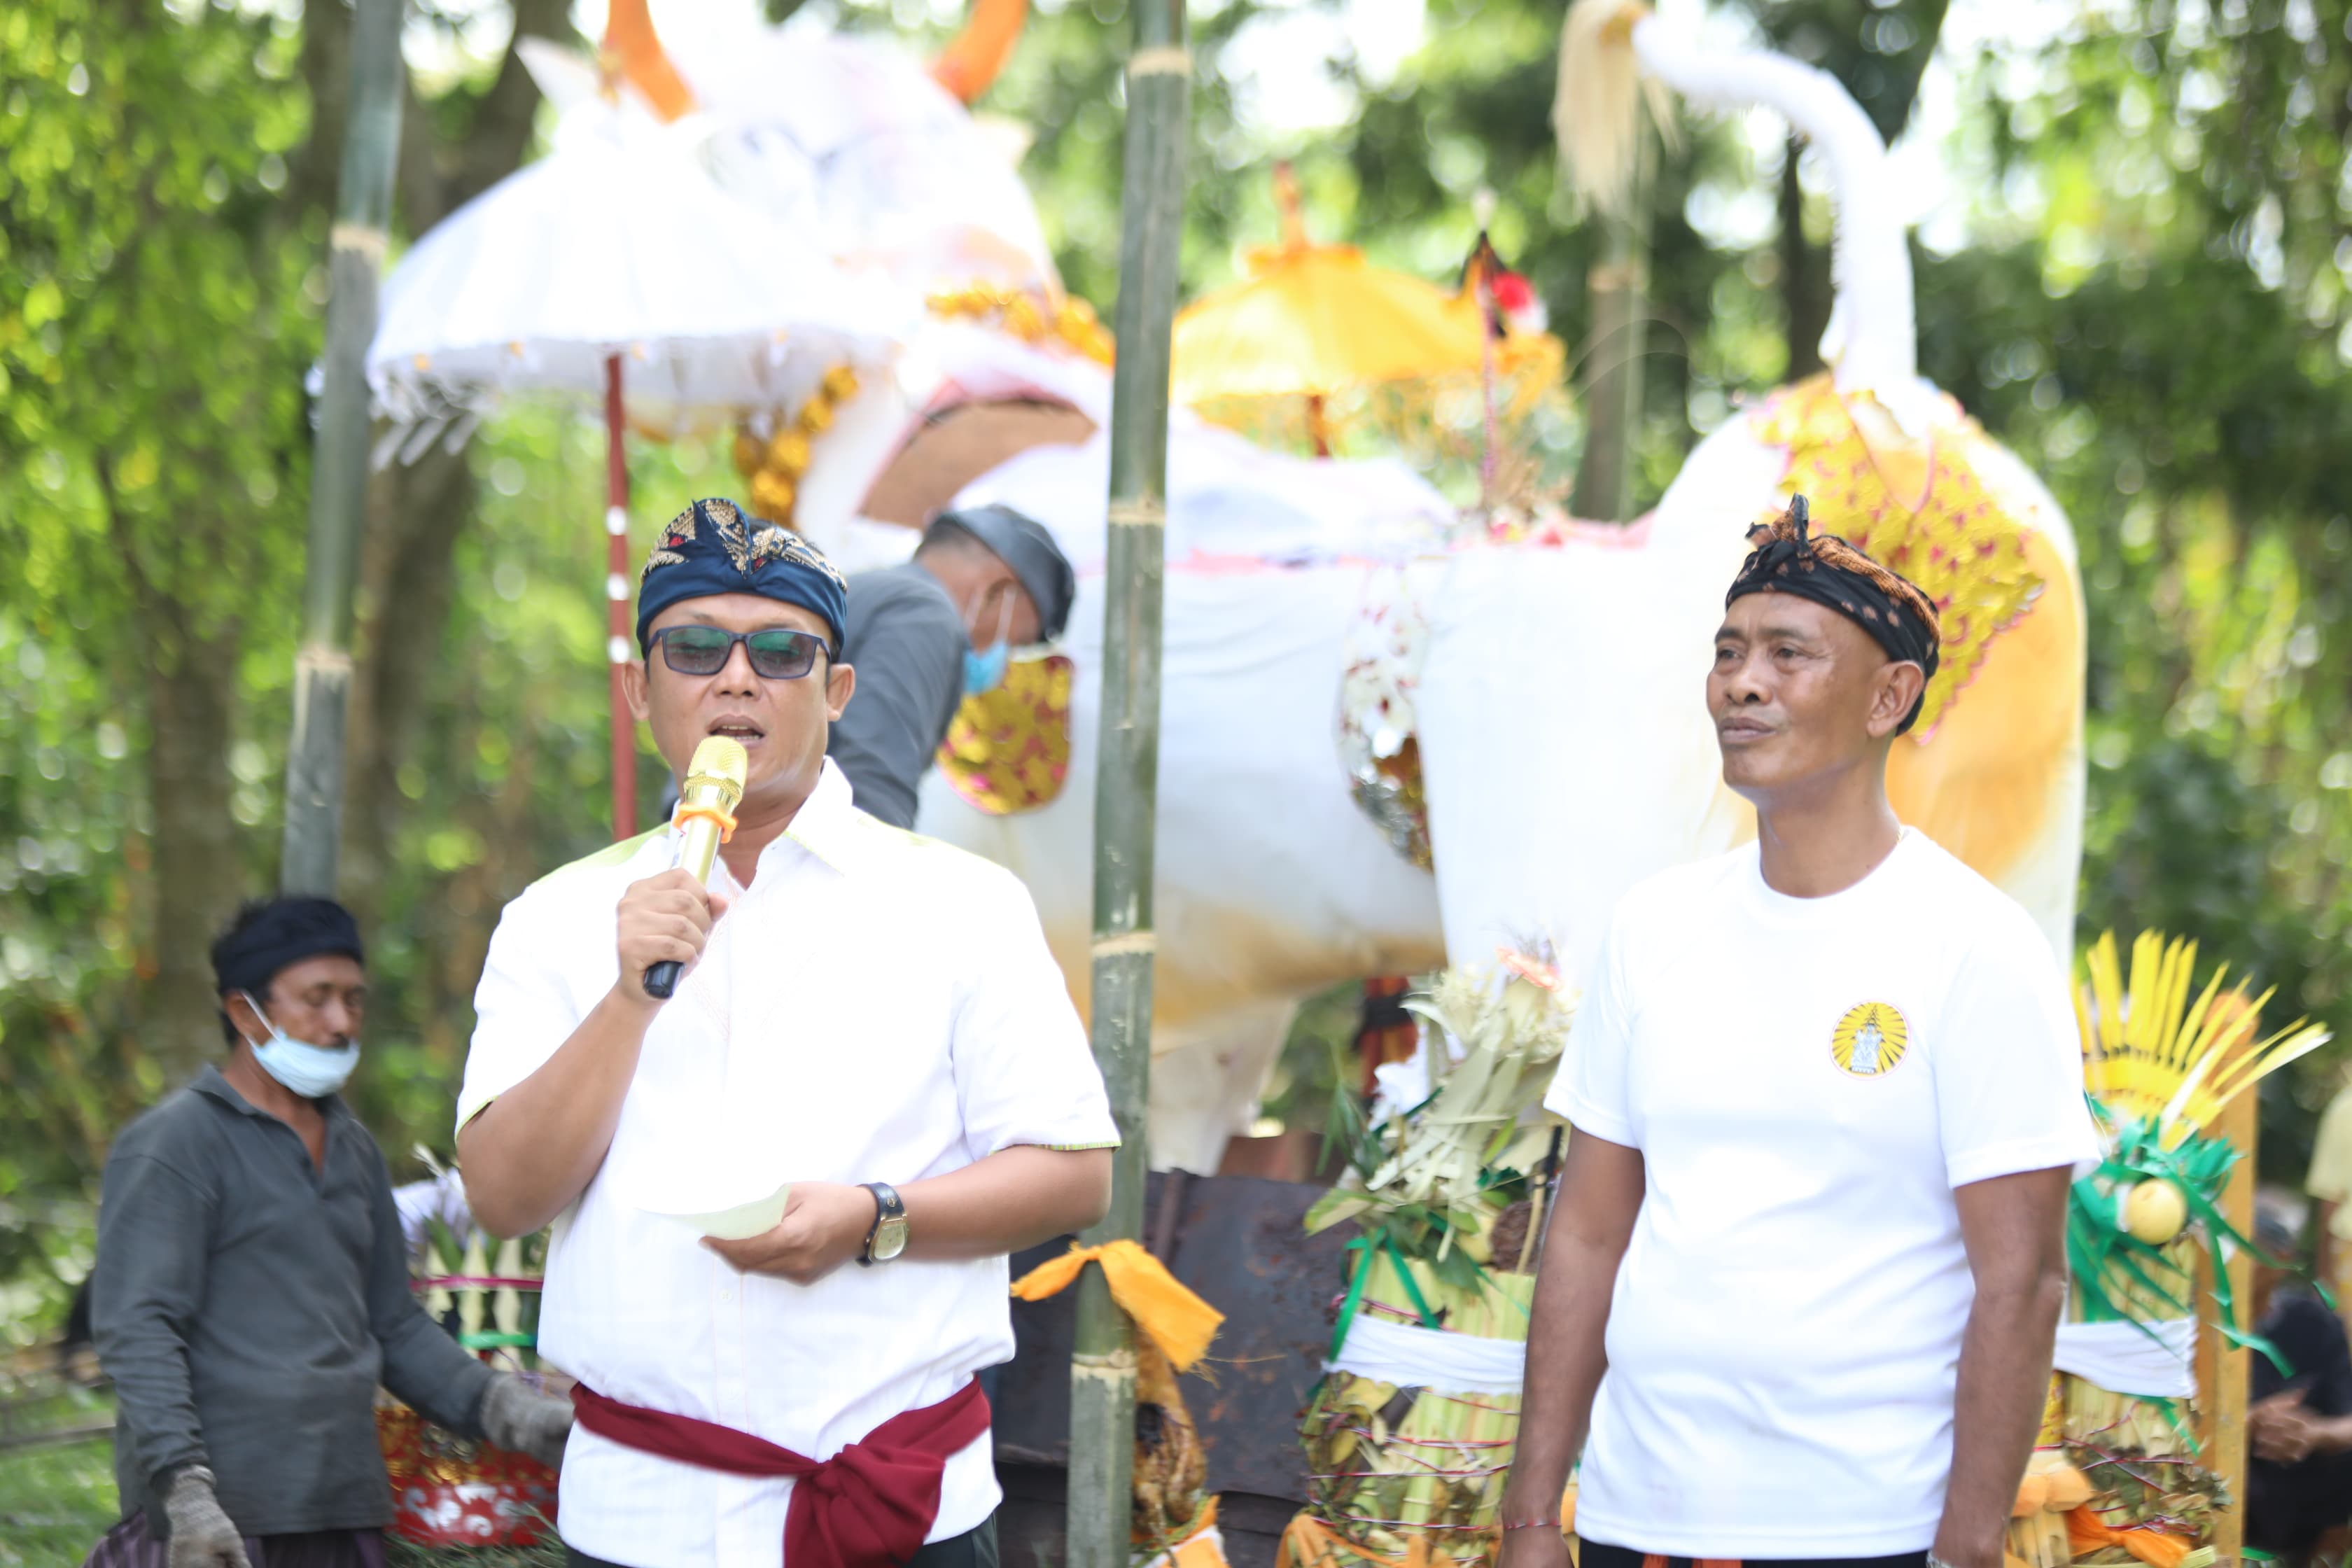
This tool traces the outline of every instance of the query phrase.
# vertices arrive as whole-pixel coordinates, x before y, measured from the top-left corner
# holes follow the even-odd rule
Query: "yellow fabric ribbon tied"
[[[1091,1247],[1075,1244],[1067,1254],[1040,1265],[1010,1287],[1013,1297],[1035,1302],[1059,1293],[1076,1279],[1088,1261],[1101,1265],[1113,1299],[1180,1373],[1190,1371],[1204,1353],[1224,1316],[1179,1280],[1136,1241],[1123,1238]]]

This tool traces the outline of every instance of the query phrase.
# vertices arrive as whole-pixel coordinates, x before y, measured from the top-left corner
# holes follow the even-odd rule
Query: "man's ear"
[[[1918,700],[1927,680],[1923,667],[1909,661],[1890,661],[1883,667],[1868,721],[1868,732],[1873,740],[1885,739],[1893,735]]]
[[[854,667],[846,664],[829,664],[827,678],[827,722],[838,722],[855,693],[856,679]]]
[[[624,693],[635,721],[642,722],[648,719],[649,674],[646,660],[625,662],[622,668]]]
[[[235,1029],[249,1043],[257,1037],[267,1037],[271,1032],[269,1026],[244,994],[236,991],[221,994],[219,1004]]]

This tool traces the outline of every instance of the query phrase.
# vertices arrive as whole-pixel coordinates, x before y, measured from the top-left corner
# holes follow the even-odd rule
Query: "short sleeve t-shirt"
[[[2305,1184],[2307,1194],[2339,1205],[2332,1226],[2336,1238],[2352,1241],[2352,1088],[2346,1088],[2335,1096],[2320,1120]]]
[[[1855,886],[1823,899],[1788,898],[1765,883],[1754,844],[1637,886],[1621,904],[1549,1106],[1589,1133],[1643,1153],[1646,1194],[1616,1279],[1578,1507],[1580,1534],[1647,1553],[1710,1558],[1847,1558],[1918,1552],[1933,1541],[1949,1470],[1957,1364],[1973,1291],[1952,1190],[2005,1173],[2083,1164],[2096,1156],[2072,1010],[2057,963],[2027,912],[1924,836],[1907,828],[1888,858]]]

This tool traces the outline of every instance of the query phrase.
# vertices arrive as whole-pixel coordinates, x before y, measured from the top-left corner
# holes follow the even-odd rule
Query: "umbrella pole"
[[[606,358],[604,398],[607,489],[605,523],[608,543],[607,560],[608,647],[613,816],[614,841],[632,837],[636,830],[635,723],[628,706],[624,673],[631,654],[628,617],[628,479],[625,463],[622,357],[616,353]]]

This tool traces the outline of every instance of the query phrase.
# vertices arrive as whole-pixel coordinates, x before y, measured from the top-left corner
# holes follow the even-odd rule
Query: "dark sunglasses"
[[[798,679],[810,674],[821,651],[830,659],[833,653],[824,637],[800,630],[774,628],[745,634],[709,626],[672,626],[654,633],[650,640],[660,647],[666,665],[676,673],[701,677],[715,675],[725,668],[737,643],[744,644],[753,673],[765,679]]]

